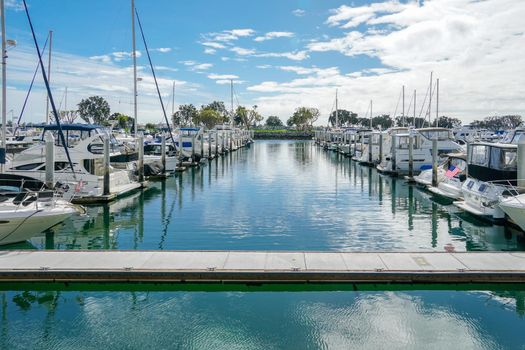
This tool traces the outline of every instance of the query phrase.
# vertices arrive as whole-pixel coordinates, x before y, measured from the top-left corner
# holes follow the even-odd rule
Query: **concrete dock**
[[[424,252],[303,252],[273,251],[33,251],[22,250],[18,251],[0,251],[0,282],[42,282],[125,283],[129,282],[200,283],[280,284],[285,283],[343,283],[415,284],[510,283],[525,283],[525,252],[479,252],[468,253]]]

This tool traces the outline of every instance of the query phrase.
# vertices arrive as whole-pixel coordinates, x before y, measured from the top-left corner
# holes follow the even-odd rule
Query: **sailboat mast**
[[[437,78],[436,83],[436,117],[435,126],[438,127],[438,123],[439,115],[438,117],[439,103],[439,78]]]
[[[234,113],[233,104],[233,79],[230,80],[231,86],[231,117],[230,124],[233,124]]]
[[[413,118],[413,125],[411,126],[415,127],[416,119],[416,90],[414,89],[414,101]]]
[[[4,0],[0,0],[0,5],[1,9],[0,12],[1,16],[2,46],[2,137],[1,141],[0,156],[1,171],[3,174],[5,161],[6,151],[6,128],[7,124],[6,105],[6,60],[7,56],[6,47],[6,40],[5,19]]]
[[[131,0],[131,9],[132,31],[132,47],[133,69],[133,110],[134,126],[134,130],[135,138],[137,135],[137,126],[138,122],[137,117],[137,78],[136,57],[136,53],[135,30],[135,17],[134,10],[135,12],[134,0]]]
[[[335,127],[337,127],[339,126],[338,109],[338,91],[336,88],[336,93],[335,110]]]
[[[173,116],[175,112],[174,113],[175,97],[175,81],[173,81],[172,92],[172,116]]]
[[[403,126],[407,125],[405,123],[405,87],[403,84],[402,89],[402,124]]]
[[[52,46],[52,36],[53,32],[51,29],[49,32],[49,42],[48,61],[48,70],[47,75],[48,81],[50,81],[51,69]],[[49,95],[47,95],[46,102],[46,124],[49,124]]]
[[[370,104],[370,129],[372,129],[372,114],[373,116],[372,111],[373,103],[371,99]]]
[[[431,123],[431,113],[432,95],[432,88],[433,72],[431,72],[430,77],[429,94],[429,100],[428,115],[429,119],[428,120],[428,124],[430,127]]]

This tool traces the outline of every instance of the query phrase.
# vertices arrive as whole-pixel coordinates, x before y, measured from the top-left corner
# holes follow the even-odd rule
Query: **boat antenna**
[[[26,0],[23,0],[25,10],[30,27],[35,45],[38,54],[40,67],[49,98],[52,109],[53,114],[54,114],[60,139],[64,148],[67,158],[73,174],[74,179],[76,179],[73,163],[70,156],[60,122],[60,121],[52,94],[46,74],[45,68],[42,59],[42,57],[36,37],[32,22],[31,20],[26,2]]]
[[[169,121],[166,112],[162,98],[157,80],[154,68],[149,51],[143,30],[138,12],[136,8],[135,9],[135,13],[137,18],[137,22],[140,30],[144,45],[147,55],[150,66],[158,95],[162,109],[165,121],[166,122],[170,138],[172,139],[173,144],[175,144],[175,141],[173,137]]]

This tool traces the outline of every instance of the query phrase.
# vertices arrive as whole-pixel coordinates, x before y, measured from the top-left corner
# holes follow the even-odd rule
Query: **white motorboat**
[[[512,221],[520,227],[525,232],[525,194],[518,194],[518,195],[505,198],[501,198],[501,199],[498,205]]]
[[[466,178],[465,172],[467,167],[466,156],[463,154],[449,154],[448,159],[445,165],[446,170],[443,177],[438,179],[438,183],[437,187],[429,186],[428,190],[434,194],[443,197],[454,200],[463,200],[462,185]]]
[[[468,169],[468,177],[462,185],[462,192],[464,200],[454,202],[454,205],[468,212],[473,215],[493,221],[499,222],[505,220],[505,213],[498,204],[507,197],[512,195],[511,191],[517,180],[517,145],[512,144],[478,142],[470,145],[467,157]]]
[[[106,134],[110,139],[110,159],[123,158],[117,141],[100,126],[83,124],[66,124],[61,127],[65,135],[66,144],[74,167],[74,174],[69,164],[66,153],[58,135],[58,125],[45,125],[40,141],[30,148],[15,155],[11,161],[6,164],[6,173],[36,179],[44,183],[46,174],[45,168],[46,156],[46,149],[45,140],[48,133],[55,135],[55,181],[65,184],[65,191],[67,192],[76,187],[75,198],[103,196],[103,141]],[[135,180],[135,171],[133,162],[122,162],[123,169],[117,169],[112,166],[110,168],[110,194],[121,195],[141,187],[140,183]],[[81,186],[77,186],[80,180]]]
[[[21,192],[13,198],[4,196],[0,197],[0,238],[0,245],[10,244],[25,241],[72,216],[73,214],[82,212],[82,208],[72,204],[64,200],[55,198],[53,191],[45,191],[43,192]]]
[[[407,175],[409,168],[409,141],[411,136],[413,139],[413,150],[412,154],[414,174],[419,174],[421,171],[432,168],[432,144],[434,139],[437,140],[438,163],[442,163],[446,158],[442,156],[451,153],[461,153],[462,149],[460,145],[455,142],[451,130],[444,128],[423,128],[411,130],[407,133],[400,133],[395,135],[396,138],[395,147],[385,159],[377,168],[379,171],[396,175]]]

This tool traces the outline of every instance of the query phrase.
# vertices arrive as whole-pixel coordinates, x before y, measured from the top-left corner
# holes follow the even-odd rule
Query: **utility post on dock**
[[[396,157],[397,139],[397,135],[395,134],[392,135],[391,150],[391,158],[392,168],[392,172],[396,173],[397,164],[396,163]]]
[[[409,155],[408,170],[408,175],[409,181],[413,181],[413,151],[414,141],[414,137],[411,133],[410,135],[409,133],[408,157]]]
[[[518,143],[517,158],[517,178],[518,176],[517,184],[519,189],[525,189],[525,139],[523,138],[522,137]]]
[[[200,148],[200,153],[201,161],[204,157],[204,130],[202,134],[201,133]]]
[[[379,163],[381,163],[383,158],[383,134],[380,130],[379,137]]]
[[[162,171],[162,175],[165,175],[166,173],[166,136],[164,132],[161,135],[161,155]]]
[[[191,153],[192,163],[195,162],[195,146],[196,136],[194,133],[192,136],[192,146]]]
[[[212,138],[211,139],[212,132],[210,129],[208,132],[208,158],[211,159],[212,159],[212,146],[211,142]]]
[[[437,187],[438,183],[438,163],[437,165],[438,159],[437,139],[435,136],[432,140],[432,185],[433,187]]]
[[[218,155],[218,148],[219,136],[219,132],[217,129],[215,132],[215,157],[218,157],[219,153]]]
[[[54,140],[53,134],[49,132],[45,134],[45,141],[46,161],[45,168],[46,166],[45,179],[46,186],[51,190],[54,186],[54,170],[55,164],[54,166],[55,160],[54,162],[55,157]]]
[[[139,132],[138,133],[137,141],[138,157],[138,163],[139,183],[143,184],[144,180],[144,135],[142,131],[141,131]]]
[[[105,196],[109,196],[110,194],[110,152],[109,137],[106,133],[103,137],[103,150],[104,154],[103,161],[103,195]],[[140,155],[140,150],[139,153]],[[140,175],[140,170],[139,173]]]
[[[372,130],[369,134],[368,145],[368,162],[370,166],[372,163],[372,156],[373,138],[373,134]]]

